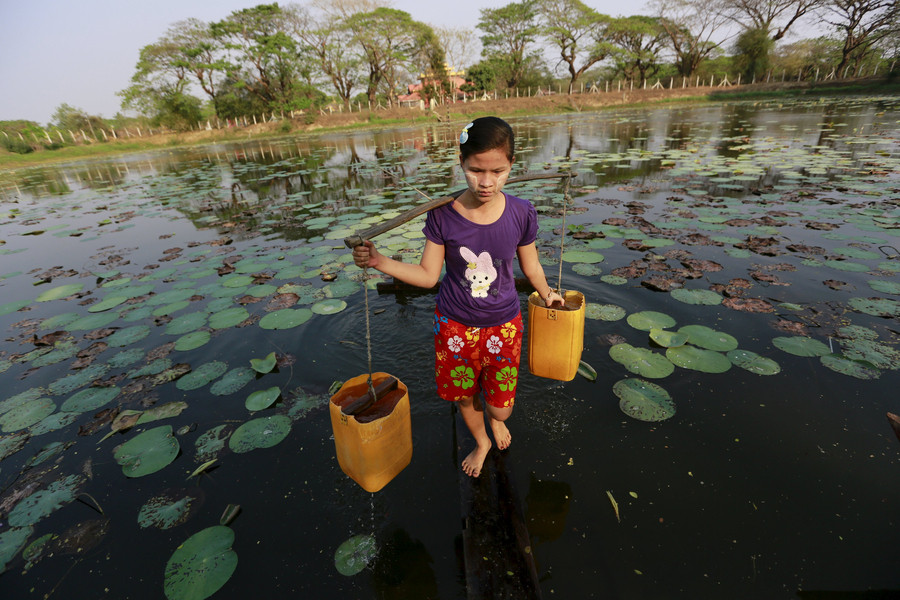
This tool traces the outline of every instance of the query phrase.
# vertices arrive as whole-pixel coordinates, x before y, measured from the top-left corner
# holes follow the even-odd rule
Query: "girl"
[[[548,305],[564,301],[548,284],[536,250],[537,212],[530,202],[501,192],[514,163],[514,135],[510,126],[498,117],[483,117],[469,123],[460,134],[460,163],[468,188],[458,199],[428,213],[424,229],[426,243],[419,265],[395,261],[379,253],[370,240],[353,249],[354,263],[361,268],[371,267],[412,285],[429,288],[437,283],[446,261],[446,273],[437,296],[434,320],[436,364],[435,375],[439,396],[458,403],[462,415],[478,446],[461,462],[466,475],[478,477],[492,444],[486,430],[484,416],[475,408],[474,399],[480,392],[485,398],[485,413],[498,448],[504,450],[511,444],[511,435],[505,423],[513,408],[523,334],[523,325],[513,272],[513,259],[517,257],[522,272]]]

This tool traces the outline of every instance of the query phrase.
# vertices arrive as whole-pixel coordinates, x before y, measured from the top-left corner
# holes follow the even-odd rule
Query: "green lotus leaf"
[[[0,402],[0,414],[2,414],[26,403],[27,402],[40,398],[44,395],[44,391],[40,388],[31,388]]]
[[[723,297],[719,294],[710,290],[678,288],[671,291],[670,294],[673,298],[681,302],[692,305],[718,305],[722,303]]]
[[[592,366],[585,362],[586,361],[581,360],[577,369],[577,373],[586,379],[590,381],[595,381],[597,377],[596,370]]]
[[[624,277],[613,275],[606,274],[600,277],[601,281],[610,285],[624,285],[628,283],[628,279]]]
[[[178,440],[173,434],[171,425],[163,425],[143,432],[115,449],[113,455],[116,462],[122,466],[123,473],[128,477],[140,477],[159,471],[172,462],[178,454],[180,447]]]
[[[1,461],[21,450],[31,437],[31,432],[22,430],[7,436],[0,436],[0,461]]]
[[[45,302],[64,298],[80,292],[83,288],[83,284],[67,284],[44,291],[36,299],[37,302]]]
[[[867,282],[871,288],[876,291],[889,294],[900,295],[900,283],[895,281],[879,280],[871,280]]]
[[[660,346],[667,348],[681,346],[687,342],[688,338],[687,334],[679,332],[673,332],[658,328],[651,328],[649,335],[650,339]]]
[[[322,290],[326,298],[340,298],[349,296],[355,293],[361,289],[360,285],[354,281],[347,279],[339,279],[323,287]]]
[[[41,464],[47,460],[55,457],[67,449],[73,442],[66,443],[57,441],[45,445],[42,449],[24,464],[27,469]]]
[[[31,363],[33,367],[40,367],[58,363],[73,357],[81,350],[74,342],[64,341],[66,342],[57,342],[54,346],[54,350],[35,358]]]
[[[213,458],[219,451],[223,449],[228,438],[231,434],[231,426],[223,424],[208,430],[196,438],[195,443],[196,452],[195,459],[200,462],[205,462]]]
[[[726,333],[714,330],[706,326],[700,325],[687,325],[679,328],[678,332],[688,335],[688,343],[701,348],[715,351],[726,352],[737,348],[738,344],[737,339]]]
[[[900,351],[888,345],[869,339],[858,338],[845,341],[841,343],[844,356],[849,359],[861,361],[868,363],[879,369],[900,369]]]
[[[722,373],[728,371],[732,365],[728,358],[724,355],[715,351],[698,348],[693,346],[686,345],[680,347],[672,348],[668,348],[666,352],[666,356],[671,362],[680,367],[708,373]]]
[[[150,408],[142,412],[135,425],[140,425],[159,420],[172,417],[177,416],[187,408],[188,404],[182,401],[173,401],[168,403]]]
[[[296,388],[285,401],[285,405],[289,408],[287,414],[290,418],[295,420],[305,416],[313,409],[322,406],[326,406],[330,400],[328,395],[324,394],[310,394],[306,392],[301,388]]]
[[[851,258],[866,260],[876,260],[882,257],[881,255],[864,249],[852,247],[836,248],[834,251],[837,254]]]
[[[263,284],[259,285],[255,285],[247,290],[247,295],[257,298],[263,298],[277,293],[277,287],[273,285],[269,284]]]
[[[17,311],[30,305],[31,301],[26,300],[7,303],[0,306],[0,316],[9,314]]]
[[[33,533],[33,527],[29,525],[25,527],[13,527],[8,529],[0,534],[0,574],[6,570],[6,566],[19,552]]]
[[[123,368],[141,360],[146,354],[145,350],[141,348],[133,348],[124,350],[111,357],[107,362],[112,368]]]
[[[60,429],[69,425],[79,418],[80,413],[68,412],[56,412],[43,419],[39,422],[31,426],[29,430],[32,436],[37,436],[42,435],[48,432]]]
[[[337,549],[334,556],[335,566],[339,573],[345,576],[352,576],[364,570],[375,557],[377,554],[377,548],[374,536],[370,535],[357,535],[343,542]]]
[[[113,313],[98,313],[96,314],[88,315],[80,318],[74,321],[67,326],[67,330],[71,332],[92,330],[104,327],[115,321],[119,318],[117,314]]]
[[[186,300],[175,302],[164,305],[152,311],[152,315],[157,317],[170,315],[187,307],[190,305],[190,301]]]
[[[625,309],[619,306],[612,304],[587,303],[585,307],[585,318],[596,319],[607,321],[616,321],[625,317],[626,313]]]
[[[236,326],[240,323],[249,318],[249,313],[243,306],[237,306],[209,315],[209,326],[214,329],[224,329]]]
[[[56,410],[56,404],[49,398],[42,397],[30,400],[0,415],[0,428],[4,433],[8,433],[20,430],[30,426],[40,421],[51,414]]]
[[[228,289],[241,288],[245,287],[253,283],[254,277],[247,275],[235,275],[221,281],[221,286]]]
[[[652,311],[644,311],[633,313],[627,317],[626,321],[632,327],[639,330],[648,332],[654,328],[667,329],[675,326],[676,322],[673,318],[663,313]]]
[[[229,448],[236,453],[245,453],[258,448],[269,448],[281,442],[289,434],[291,427],[291,419],[284,415],[270,415],[270,416],[253,419],[239,426],[231,436],[229,440]]]
[[[825,260],[824,264],[837,270],[852,272],[865,272],[870,270],[870,268],[863,264],[850,261],[840,260]]]
[[[84,482],[85,478],[80,475],[69,475],[53,482],[46,488],[33,493],[19,502],[9,513],[7,517],[8,524],[13,527],[22,527],[34,524],[75,499],[78,487]]]
[[[70,324],[80,318],[80,313],[72,312],[55,315],[43,320],[38,327],[42,330],[56,330],[65,328]],[[0,314],[4,314],[1,311]]]
[[[26,572],[30,567],[44,557],[44,551],[53,546],[48,546],[49,541],[50,542],[59,538],[55,533],[47,533],[28,544],[22,552],[22,557],[27,563],[22,572]],[[1,573],[3,568],[0,568]]]
[[[111,347],[124,347],[135,343],[143,339],[149,335],[151,331],[150,327],[146,325],[135,325],[137,326],[128,327],[117,331],[111,335],[106,339],[106,343]]]
[[[856,325],[841,326],[836,332],[841,336],[852,339],[863,339],[876,340],[878,337],[878,333],[872,329]]]
[[[727,351],[726,356],[734,365],[756,374],[763,375],[774,375],[781,371],[780,365],[774,360],[761,356],[751,351],[736,349]]]
[[[166,565],[163,584],[165,596],[169,600],[204,600],[220,589],[232,575],[237,566],[238,558],[232,547],[234,540],[234,533],[229,527],[217,525],[202,530],[192,535],[175,550]]]
[[[245,402],[245,407],[251,411],[257,411],[266,409],[276,401],[280,395],[280,388],[276,386],[263,390],[255,391],[249,395]]]
[[[572,267],[572,271],[585,277],[594,277],[599,275],[602,273],[602,269],[595,264],[585,263],[575,263]]]
[[[858,379],[869,380],[880,378],[881,371],[871,364],[864,361],[855,360],[838,355],[832,354],[820,356],[820,360],[824,366],[836,372],[854,377]]]
[[[159,374],[172,366],[172,361],[168,358],[159,358],[139,368],[129,371],[127,375],[130,378],[135,378]]]
[[[126,302],[129,298],[126,296],[107,296],[100,302],[92,305],[88,308],[88,312],[94,313],[101,312],[114,308]]]
[[[195,496],[188,494],[181,496],[181,493],[175,494],[182,497],[176,498],[170,493],[164,493],[151,498],[140,508],[137,519],[140,528],[155,527],[165,530],[186,522],[199,507],[199,499]]]
[[[666,357],[645,348],[637,348],[625,343],[621,343],[612,346],[609,351],[610,357],[631,372],[648,378],[663,378],[674,372],[674,365]]]
[[[773,343],[777,348],[794,355],[804,357],[823,356],[831,353],[830,347],[820,341],[804,336],[791,336],[787,337],[777,337],[773,339]]]
[[[219,312],[231,306],[233,302],[230,298],[219,298],[210,302],[204,307],[204,311],[209,314]]]
[[[200,366],[177,380],[176,387],[183,391],[190,391],[204,386],[225,373],[228,369],[227,364],[220,361],[211,361]]]
[[[619,406],[621,411],[632,418],[647,422],[653,422],[662,421],[672,417],[675,413],[675,405],[667,391],[658,385],[641,379],[633,378],[628,378],[616,382],[613,387],[614,394],[620,399]]]
[[[264,374],[272,371],[277,363],[276,354],[275,352],[271,352],[263,359],[250,359],[251,367],[254,371]]]
[[[598,252],[587,250],[566,250],[561,255],[561,260],[565,262],[576,263],[583,263],[592,264],[604,261],[604,256]]]
[[[183,335],[175,341],[174,349],[180,351],[190,351],[202,346],[209,342],[211,338],[211,333],[208,331],[193,331],[193,332]]]
[[[147,299],[146,304],[149,306],[160,306],[176,304],[180,304],[187,301],[197,293],[192,287],[183,289],[173,289],[154,295]]]
[[[118,387],[113,386],[111,387],[92,387],[81,390],[68,398],[60,407],[60,411],[72,413],[82,413],[96,410],[104,406],[115,398],[121,392]]]
[[[303,308],[299,309],[284,309],[272,312],[262,318],[259,322],[259,326],[264,329],[274,330],[285,329],[289,329],[301,325],[310,319],[313,314],[310,309]]]
[[[247,367],[236,367],[227,373],[218,381],[211,386],[210,391],[213,395],[226,395],[231,394],[239,390],[255,378],[255,372],[251,369]]]
[[[166,325],[165,333],[171,335],[183,335],[199,329],[206,324],[208,316],[207,312],[201,311],[189,313],[175,318]]]
[[[342,311],[347,307],[347,303],[345,301],[337,299],[327,299],[313,304],[310,308],[314,314],[325,315],[335,314]]]
[[[891,299],[877,298],[869,298],[853,297],[847,303],[856,311],[875,316],[890,317],[900,316],[900,302]]]

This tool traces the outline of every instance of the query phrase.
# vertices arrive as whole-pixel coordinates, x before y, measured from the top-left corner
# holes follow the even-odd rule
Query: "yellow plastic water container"
[[[571,381],[577,373],[583,349],[585,308],[585,299],[582,293],[569,290],[561,294],[565,299],[566,308],[548,308],[539,294],[535,292],[530,295],[528,309],[528,351],[529,371],[537,376],[563,381]]]
[[[363,374],[346,381],[330,400],[330,413],[338,461],[342,470],[368,492],[378,492],[410,463],[412,454],[412,444],[409,395],[406,386],[398,380],[396,389],[384,395],[369,408],[355,416],[343,414],[342,407],[354,399],[366,395],[368,374]],[[391,376],[385,372],[372,373],[373,383],[375,387]]]

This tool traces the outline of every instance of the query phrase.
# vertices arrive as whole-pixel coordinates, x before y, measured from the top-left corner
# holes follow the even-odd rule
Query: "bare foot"
[[[486,447],[478,446],[462,461],[462,467],[464,472],[471,477],[479,477],[484,462],[491,447],[490,442]]]
[[[500,450],[505,450],[511,445],[511,434],[503,421],[492,419],[490,421],[491,426],[497,445]]]

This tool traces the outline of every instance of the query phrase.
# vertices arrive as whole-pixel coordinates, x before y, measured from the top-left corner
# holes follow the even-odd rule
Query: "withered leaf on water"
[[[680,261],[684,266],[690,269],[698,270],[708,272],[717,272],[722,270],[723,266],[716,262],[709,260],[704,260],[691,258]]]
[[[55,550],[65,554],[81,554],[90,550],[100,544],[109,529],[109,519],[95,519],[76,524],[68,529],[53,542]]]
[[[840,224],[835,224],[824,222],[811,221],[801,220],[806,223],[806,227],[811,229],[818,230],[832,230],[838,228]]]
[[[758,281],[774,285],[787,286],[791,285],[790,283],[782,281],[776,276],[770,273],[764,273],[760,271],[751,271],[750,274],[752,278]]]
[[[797,335],[808,335],[808,329],[805,324],[793,321],[782,319],[780,319],[772,323],[771,322],[772,327],[780,331]]]
[[[786,246],[789,251],[798,253],[803,254],[808,254],[821,255],[825,254],[826,250],[824,248],[816,246],[809,246],[807,245],[794,243]]]
[[[149,363],[158,359],[167,357],[174,349],[175,345],[175,342],[168,342],[170,343],[163,344],[155,348],[147,353],[146,359]]]
[[[282,293],[280,294],[276,294],[268,303],[265,309],[266,311],[271,312],[291,307],[297,304],[300,297],[296,294],[292,293]]]
[[[262,301],[265,298],[248,295],[244,295],[237,299],[236,302],[241,305],[246,305]]]
[[[94,419],[90,422],[79,427],[78,436],[87,436],[92,435],[105,425],[109,423],[118,415],[119,411],[118,406],[113,408],[103,409],[94,415]]]
[[[767,313],[774,312],[774,308],[772,304],[765,300],[757,298],[724,298],[722,304],[731,309],[747,312],[762,313]]]
[[[854,289],[854,286],[846,282],[835,280],[830,279],[823,281],[823,284],[834,290]]]
[[[640,282],[643,287],[656,291],[666,292],[683,287],[683,280],[679,278],[669,277],[658,275],[654,275]]]
[[[53,346],[58,341],[69,334],[65,331],[55,331],[39,338],[35,335],[32,340],[33,344],[38,347],[45,346]]]
[[[109,328],[105,328],[94,330],[84,335],[84,339],[91,340],[97,340],[102,339],[108,337],[117,331],[119,329],[116,327]]]
[[[599,335],[596,339],[598,343],[605,345],[612,346],[617,344],[624,343],[627,341],[625,337],[618,334],[607,333]]]

